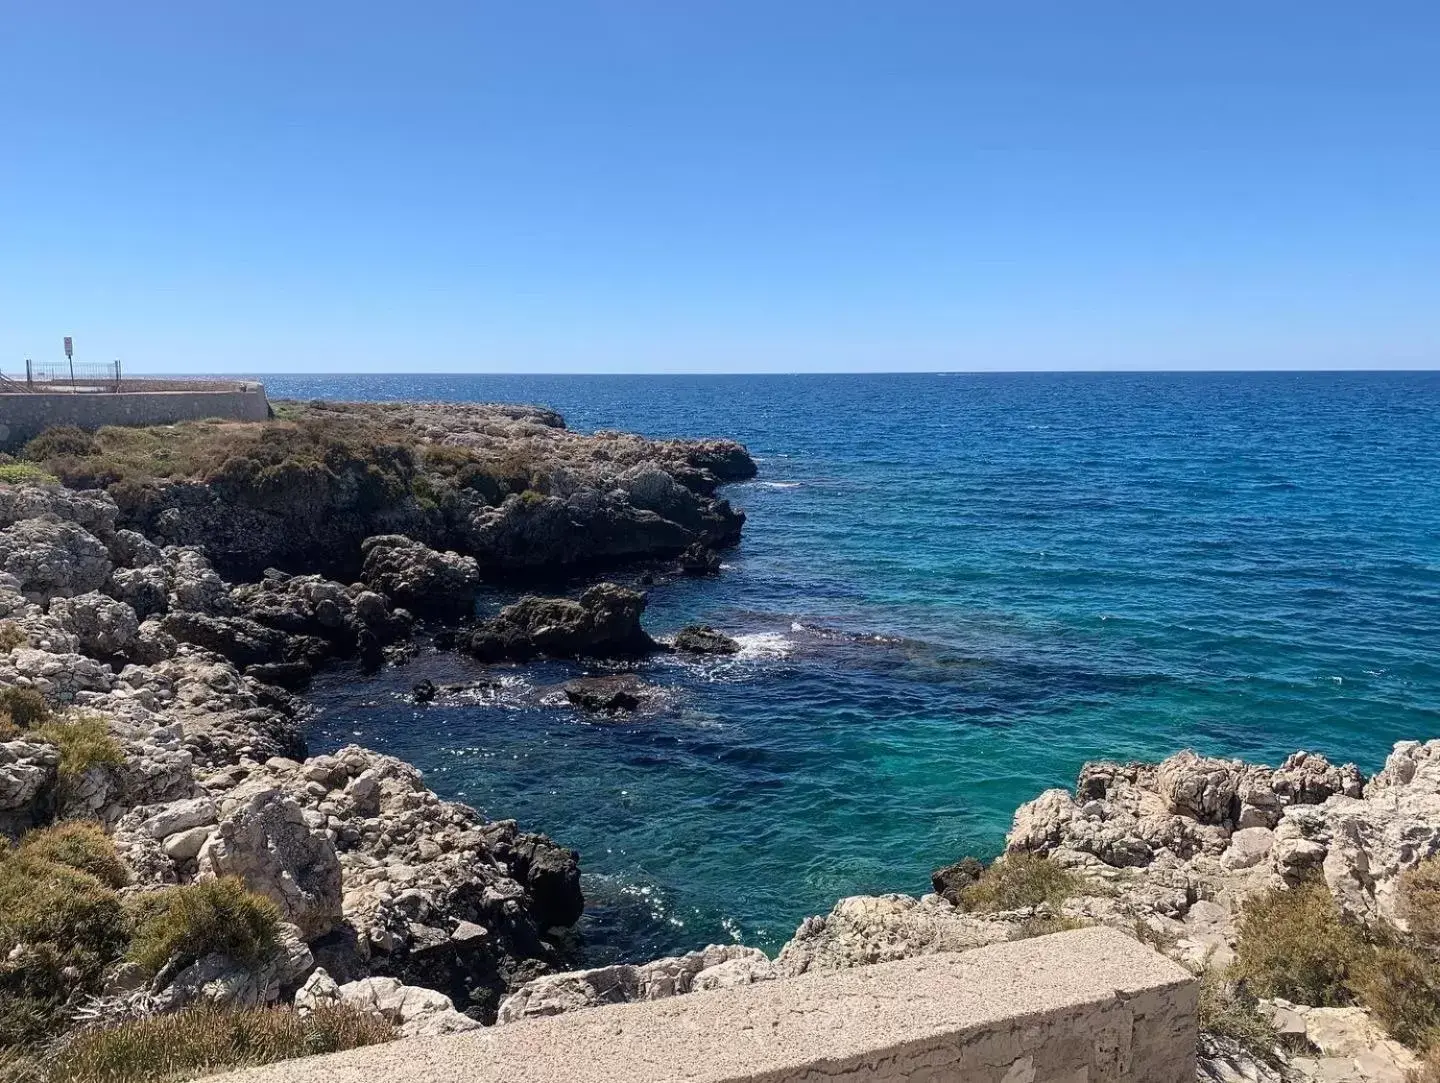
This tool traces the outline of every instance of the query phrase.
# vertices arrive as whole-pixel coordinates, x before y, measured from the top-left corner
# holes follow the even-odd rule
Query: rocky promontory
[[[310,756],[299,692],[327,662],[353,657],[372,667],[407,655],[418,628],[494,659],[642,653],[660,648],[638,624],[644,597],[604,582],[570,598],[530,598],[472,626],[477,587],[488,578],[563,577],[637,558],[673,558],[735,543],[745,517],[714,493],[720,485],[755,473],[745,449],[726,441],[651,441],[621,433],[574,434],[550,411],[469,404],[284,404],[270,424],[198,423],[151,429],[50,430],[20,452],[59,481],[0,485],[0,836],[0,939],[0,1062],[39,1066],[72,1036],[198,1006],[229,1011],[293,1004],[319,1043],[438,1033],[488,1023],[510,991],[576,963],[573,927],[583,911],[578,854],[540,835],[437,797],[411,765],[357,746]],[[374,1016],[382,1030],[345,1020]]]
[[[267,423],[201,422],[139,429],[51,430],[17,451],[73,488],[106,490],[117,503],[119,524],[161,544],[202,546],[219,573],[238,579],[256,578],[268,567],[352,579],[362,570],[361,542],[378,535],[398,535],[473,557],[481,578],[548,577],[642,558],[674,557],[689,551],[691,567],[710,550],[738,542],[745,516],[716,494],[719,485],[755,476],[755,464],[742,446],[726,440],[652,440],[620,432],[575,433],[552,411],[529,407],[467,403],[315,403],[277,402],[275,420]]]

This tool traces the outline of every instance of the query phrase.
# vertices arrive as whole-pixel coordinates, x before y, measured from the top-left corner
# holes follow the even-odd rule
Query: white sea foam
[[[794,650],[794,642],[782,634],[774,632],[740,634],[734,638],[741,648],[738,657],[742,659],[754,659],[770,657],[785,657]]]
[[[791,481],[763,481],[756,483],[761,487],[785,490],[799,488],[802,483]]]

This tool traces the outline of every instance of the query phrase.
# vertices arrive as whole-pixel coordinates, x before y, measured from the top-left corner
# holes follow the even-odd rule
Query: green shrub
[[[1277,1036],[1273,1025],[1258,1013],[1256,1000],[1214,968],[1208,968],[1200,973],[1198,1020],[1200,1030],[1234,1040],[1253,1055],[1273,1064],[1276,1059]]]
[[[1351,1002],[1353,995],[1350,984],[1370,949],[1361,927],[1344,920],[1325,883],[1313,879],[1293,888],[1270,890],[1246,900],[1239,919],[1232,977],[1244,983],[1250,994],[1267,997],[1280,997],[1311,1006],[1340,1006]]]
[[[0,854],[0,1001],[7,996],[30,997],[46,1005],[64,1001],[76,990],[93,990],[105,966],[123,955],[128,939],[128,921],[117,893],[88,872],[43,858],[44,845],[29,853],[23,845]]]
[[[248,891],[240,879],[227,876],[135,896],[129,903],[135,926],[129,956],[151,975],[174,963],[184,966],[209,953],[225,954],[241,965],[255,966],[274,955],[280,914],[273,901]]]
[[[1074,874],[1046,858],[1018,851],[996,860],[972,883],[960,889],[957,894],[962,907],[973,911],[993,912],[1047,904],[1058,908],[1066,898],[1077,893],[1081,885],[1080,879]]]
[[[93,434],[74,426],[62,425],[50,427],[29,441],[24,447],[22,456],[32,462],[43,462],[61,456],[86,456],[95,454],[100,450],[98,442]]]
[[[1404,871],[1397,879],[1397,914],[1407,922],[1411,935],[1422,945],[1433,952],[1440,952],[1440,858],[1431,857]]]
[[[389,1023],[347,1007],[323,1008],[303,1017],[289,1007],[234,1010],[203,1007],[129,1022],[113,1027],[79,1034],[60,1051],[48,1069],[49,1083],[174,1083],[224,1071],[385,1042],[397,1036]]]
[[[1409,1073],[1407,1079],[1409,1083],[1440,1083],[1440,1045],[1432,1044],[1426,1052],[1420,1065]]]
[[[118,766],[124,763],[124,753],[118,741],[111,735],[104,719],[92,716],[83,716],[75,718],[53,719],[35,727],[31,732],[35,737],[55,745],[61,753],[59,779],[62,787],[69,785],[84,775],[91,767],[103,765]]]
[[[111,888],[123,888],[129,881],[128,871],[119,856],[112,841],[97,823],[83,821],[67,821],[27,833],[22,839],[17,851],[18,856],[61,865],[87,873]]]
[[[29,644],[29,636],[21,627],[11,620],[0,621],[0,653],[7,653]]]
[[[59,484],[60,479],[53,474],[33,464],[25,463],[11,463],[0,465],[0,483],[13,484],[22,484],[27,483],[53,485]]]
[[[1010,939],[1021,940],[1054,933],[1070,931],[1090,927],[1090,922],[1065,915],[1055,915],[1047,917],[1035,917],[1022,922]]]
[[[1421,1048],[1431,1043],[1440,1031],[1440,969],[1429,956],[1401,942],[1377,947],[1364,961],[1352,979],[1352,987],[1357,997],[1396,1040],[1415,1048]]]
[[[8,686],[0,690],[0,708],[19,728],[28,730],[50,720],[51,712],[48,704],[41,693],[32,688],[17,686]]]
[[[6,1044],[3,1037],[3,1022],[0,1022],[0,1083],[47,1083],[45,1073],[38,1062],[15,1043]],[[8,1006],[0,1003],[0,1016],[4,1015]]]

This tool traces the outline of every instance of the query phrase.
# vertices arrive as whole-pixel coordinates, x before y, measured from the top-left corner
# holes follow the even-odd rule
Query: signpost
[[[75,387],[75,381],[73,363],[73,342],[71,336],[64,336],[64,349],[70,369],[72,393]]]

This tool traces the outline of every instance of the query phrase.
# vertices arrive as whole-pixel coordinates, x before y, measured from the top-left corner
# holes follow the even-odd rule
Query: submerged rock
[[[672,645],[675,650],[687,653],[700,654],[734,654],[740,651],[740,644],[733,638],[720,632],[709,625],[697,624],[684,627],[675,635]]]
[[[678,558],[678,568],[686,576],[699,577],[718,574],[721,570],[722,561],[719,552],[701,543],[695,543],[688,547]]]
[[[627,676],[612,677],[592,677],[576,679],[566,683],[563,690],[569,702],[588,711],[633,711],[641,705],[641,685],[635,678]]]

